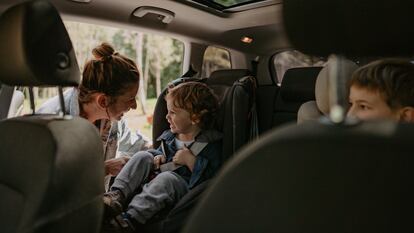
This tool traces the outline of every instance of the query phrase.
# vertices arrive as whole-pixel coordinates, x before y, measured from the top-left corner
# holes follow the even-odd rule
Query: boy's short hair
[[[409,106],[414,107],[414,65],[409,60],[393,58],[394,59],[383,59],[372,62],[356,70],[352,76],[349,87],[355,86],[367,89],[373,91],[378,91],[387,104],[392,109],[396,109],[402,107]]]
[[[197,82],[186,82],[180,84],[176,86],[170,87],[165,98],[172,98],[174,106],[188,111],[191,115],[195,114],[199,116],[200,121],[199,126],[202,129],[208,129],[213,127],[215,122],[215,118],[219,107],[218,98],[213,92],[213,90],[203,83]]]

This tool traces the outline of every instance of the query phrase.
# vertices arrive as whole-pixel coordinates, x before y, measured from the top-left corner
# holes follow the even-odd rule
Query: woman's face
[[[130,86],[123,94],[117,97],[116,96],[115,102],[111,104],[108,108],[108,113],[111,121],[112,120],[120,120],[124,114],[124,113],[128,112],[131,108],[136,110],[137,105],[135,97],[136,97],[138,90],[139,84],[137,81],[135,84]]]

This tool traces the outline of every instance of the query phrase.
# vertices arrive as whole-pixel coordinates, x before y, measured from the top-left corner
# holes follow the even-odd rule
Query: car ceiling
[[[241,51],[246,53],[260,55],[268,55],[273,53],[278,50],[288,48],[289,44],[286,38],[281,20],[281,13],[282,7],[281,0],[268,0],[267,4],[259,3],[253,4],[235,12],[228,11],[222,12],[215,12],[211,9],[207,9],[188,1],[178,0],[173,1],[161,0],[93,0],[89,3],[77,3],[70,0],[50,0],[62,14],[64,19],[69,19],[86,22],[105,24],[116,26],[121,26],[154,32],[162,32],[180,38],[186,38],[192,41],[222,46]],[[143,6],[149,6],[162,8],[174,12],[175,16],[170,24],[164,24],[154,17],[149,16],[147,17],[139,18],[132,16],[133,10]],[[11,5],[23,1],[9,0],[0,0],[0,11],[2,12]],[[239,40],[244,36],[250,36],[255,40],[250,44],[244,44]]]

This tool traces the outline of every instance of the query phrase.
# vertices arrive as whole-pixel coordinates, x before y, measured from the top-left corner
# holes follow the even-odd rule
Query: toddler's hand
[[[188,148],[184,146],[184,148],[177,151],[174,157],[173,158],[173,162],[180,165],[186,165],[192,172],[196,158]]]
[[[157,170],[161,167],[159,166],[167,161],[166,160],[165,156],[160,154],[160,155],[155,156],[154,159],[154,169]]]

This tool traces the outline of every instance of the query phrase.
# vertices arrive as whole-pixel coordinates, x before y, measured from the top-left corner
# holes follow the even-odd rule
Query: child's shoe
[[[121,214],[123,210],[123,206],[124,198],[125,200],[123,193],[119,190],[115,190],[104,193],[103,197],[104,207],[104,217],[107,219],[112,218],[116,216]]]

